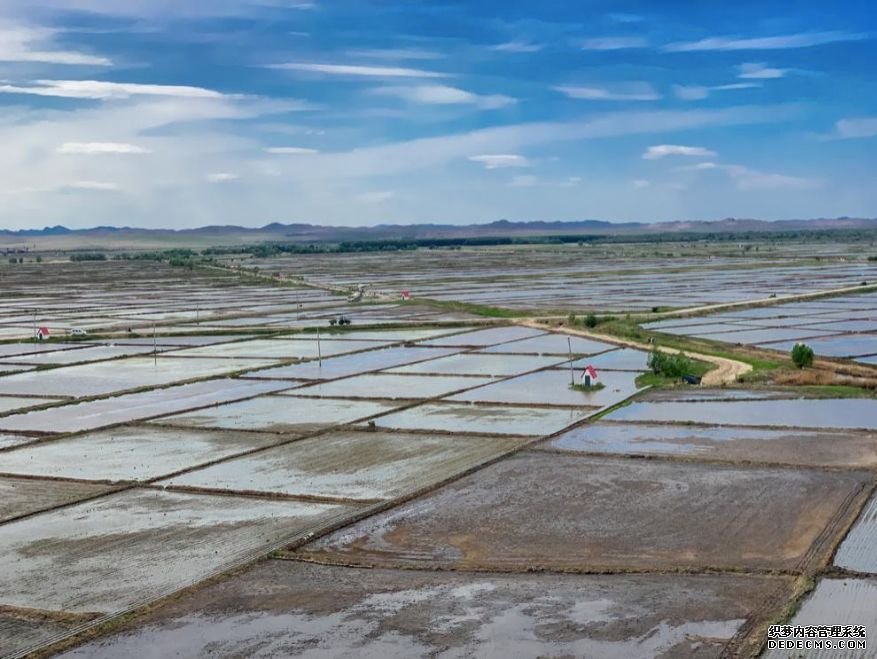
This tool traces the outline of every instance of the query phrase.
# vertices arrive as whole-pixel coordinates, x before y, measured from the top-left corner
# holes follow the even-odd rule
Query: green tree
[[[595,328],[598,324],[598,320],[594,313],[589,313],[585,320],[585,325],[589,328]]]
[[[801,343],[796,343],[791,352],[791,358],[794,364],[800,369],[812,366],[815,355],[813,349],[808,345]]]

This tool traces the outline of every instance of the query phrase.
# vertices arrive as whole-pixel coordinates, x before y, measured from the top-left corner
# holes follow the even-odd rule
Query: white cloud
[[[786,189],[803,190],[818,188],[822,182],[815,179],[761,171],[741,165],[729,164],[723,164],[712,162],[704,162],[696,165],[677,168],[677,171],[713,171],[723,173],[736,183],[738,189],[746,191]]]
[[[77,51],[60,49],[53,44],[57,31],[45,28],[16,25],[0,26],[0,62],[20,62],[92,66],[109,66],[113,63],[107,58]]]
[[[0,11],[17,15],[29,9],[33,9],[35,13],[52,8],[66,12],[76,11],[102,15],[136,18],[155,19],[194,18],[216,16],[247,16],[257,14],[261,11],[273,9],[308,10],[316,8],[316,3],[306,0],[221,0],[197,1],[193,0],[186,2],[178,0],[34,0],[24,3],[19,0],[0,0]]]
[[[661,99],[661,95],[656,92],[652,86],[647,83],[632,83],[626,85],[609,88],[589,86],[559,86],[554,89],[574,99],[605,101],[652,101]]]
[[[844,139],[869,138],[877,136],[877,117],[860,117],[858,118],[848,118],[842,119],[836,122],[833,137]]]
[[[377,204],[383,203],[395,197],[395,193],[391,191],[373,191],[358,195],[357,199],[366,203]]]
[[[84,190],[88,191],[107,192],[119,191],[120,189],[118,185],[110,182],[82,180],[83,181],[76,181],[66,186],[62,186],[62,189]]]
[[[726,51],[751,50],[767,50],[801,48],[809,47],[837,42],[854,41],[868,39],[871,35],[864,33],[853,33],[837,31],[826,31],[751,38],[725,37],[713,37],[691,42],[678,42],[665,45],[663,50],[667,52]]]
[[[198,87],[128,83],[87,80],[38,80],[24,86],[4,84],[0,86],[0,93],[29,94],[33,95],[82,99],[111,100],[127,99],[136,96],[160,96],[184,98],[222,98],[224,94],[211,90]]]
[[[241,177],[237,174],[222,172],[217,173],[213,173],[206,175],[205,179],[209,182],[214,183],[220,183],[233,181],[237,180]]]
[[[373,93],[395,96],[412,103],[444,105],[454,105],[459,104],[472,105],[482,109],[498,109],[517,103],[516,99],[502,95],[479,95],[454,87],[438,85],[407,86],[392,86],[376,88]]]
[[[732,83],[730,84],[710,86],[674,85],[673,88],[674,95],[681,100],[690,100],[688,101],[702,100],[708,98],[713,91],[726,91],[758,88],[762,86],[757,83]]]
[[[524,53],[532,53],[541,51],[543,47],[542,45],[526,41],[515,40],[490,46],[490,49],[499,52]]]
[[[273,69],[332,75],[362,77],[400,77],[427,78],[448,77],[449,74],[405,67],[373,66],[325,63],[290,62],[281,64],[272,65],[268,67]]]
[[[317,149],[302,147],[286,146],[288,147],[270,147],[265,149],[265,152],[277,155],[310,155],[320,153]]]
[[[650,182],[648,180],[640,179],[634,179],[631,183],[633,187],[638,189],[642,189],[646,188],[650,186]]]
[[[524,167],[529,166],[529,162],[524,156],[516,154],[484,154],[480,155],[471,156],[467,159],[471,161],[483,164],[486,169],[493,169],[513,167]]]
[[[430,60],[441,59],[446,56],[439,52],[425,49],[415,48],[380,48],[378,49],[363,49],[346,51],[348,56],[359,58],[366,58],[386,60]]]
[[[587,39],[581,42],[581,47],[586,50],[605,51],[644,48],[648,46],[647,40],[642,37],[602,37]]]
[[[742,79],[774,79],[784,77],[789,69],[772,68],[763,63],[744,63],[740,65],[738,77]]]
[[[708,157],[713,157],[717,154],[713,151],[704,147],[696,146],[672,145],[661,145],[649,146],[643,154],[641,158],[651,160],[660,159],[669,156]]]
[[[140,155],[152,153],[149,149],[126,143],[104,142],[67,142],[59,146],[57,150],[58,154],[94,155],[111,154]]]

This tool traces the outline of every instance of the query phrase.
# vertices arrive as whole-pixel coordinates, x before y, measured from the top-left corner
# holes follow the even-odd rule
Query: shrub
[[[569,325],[575,325],[576,321],[576,315],[573,313],[569,313],[568,318],[567,320]]]
[[[655,350],[650,353],[648,360],[648,366],[651,371],[656,374],[668,377],[678,378],[693,371],[694,363],[684,353],[672,354],[662,352]]]
[[[585,323],[586,327],[591,328],[595,328],[598,324],[598,319],[593,313],[589,313],[585,319]]]
[[[812,366],[814,359],[814,350],[809,346],[802,343],[796,343],[791,352],[791,358],[796,367],[800,369]]]

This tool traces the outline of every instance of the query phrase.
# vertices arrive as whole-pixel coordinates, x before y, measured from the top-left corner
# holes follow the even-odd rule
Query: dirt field
[[[404,570],[358,570],[285,561],[270,561],[173,603],[140,620],[133,626],[59,656],[98,659],[132,655],[156,657],[174,653],[189,657],[357,656],[374,658],[428,656],[467,657],[540,657],[549,656],[651,658],[717,658],[749,619],[761,617],[763,603],[787,597],[791,580],[777,577],[620,575],[616,576],[455,574]]]

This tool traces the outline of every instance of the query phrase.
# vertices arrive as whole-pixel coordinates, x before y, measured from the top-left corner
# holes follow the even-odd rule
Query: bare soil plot
[[[871,480],[866,472],[834,472],[794,469],[746,468],[638,460],[614,460],[535,452],[519,453],[419,499],[326,536],[300,551],[309,558],[366,565],[526,570],[531,569],[638,569],[659,570],[700,567],[800,570],[813,556],[825,554],[823,530],[838,518],[849,518],[849,505]]]
[[[218,404],[285,389],[294,385],[289,382],[220,379],[170,387],[81,403],[74,403],[54,408],[16,414],[0,418],[0,431],[47,433],[79,432],[169,414],[180,411]]]
[[[605,388],[592,391],[583,391],[571,388],[571,380],[578,384],[580,380],[581,370],[550,369],[491,384],[449,397],[453,401],[541,405],[601,407],[614,404],[631,396],[638,390],[635,383],[638,373],[620,372],[605,372],[600,379]]]
[[[712,460],[777,463],[795,465],[864,468],[877,466],[877,434],[871,432],[788,430],[718,426],[694,426],[639,423],[599,422],[575,428],[541,445],[546,448],[576,452],[633,455],[667,455]]]
[[[0,453],[0,473],[33,475],[88,480],[113,481],[139,481],[153,479],[201,464],[269,445],[278,441],[277,436],[219,431],[187,430],[143,426],[123,427],[40,444]]]
[[[712,425],[767,426],[809,428],[827,428],[877,430],[877,400],[865,399],[786,399],[782,400],[746,400],[679,402],[636,401],[611,413],[607,418],[611,420],[645,422],[696,423]]]
[[[5,557],[0,567],[0,605],[75,613],[110,612],[149,600],[203,579],[215,570],[294,534],[306,531],[352,509],[341,505],[201,495],[153,490],[131,490],[81,504],[6,524],[0,537],[0,552]]]
[[[22,651],[49,643],[66,635],[76,628],[77,621],[63,622],[39,615],[29,615],[25,612],[13,612],[0,609],[0,656],[6,657]]]
[[[837,650],[771,650],[762,655],[766,659],[789,659],[790,653],[797,659],[874,659],[877,655],[877,648],[872,639],[873,634],[872,630],[877,629],[877,580],[869,579],[849,579],[823,578],[788,623],[795,626],[815,626],[828,624],[857,625],[865,625],[869,636],[866,650],[849,650],[845,652]],[[836,623],[827,621],[843,621]]]
[[[783,596],[790,588],[787,580],[775,577],[618,575],[614,576],[461,574],[386,570],[353,570],[285,561],[268,561],[243,573],[173,602],[125,628],[60,655],[66,659],[81,657],[100,659],[141,655],[148,646],[158,655],[177,654],[188,657],[229,656],[298,657],[350,656],[380,659],[388,657],[607,657],[631,659],[718,657],[746,620],[757,617],[762,602]]]
[[[855,525],[849,532],[838,549],[834,562],[836,566],[859,572],[877,574],[877,495],[875,495],[864,509]]]
[[[403,433],[342,431],[303,440],[185,474],[163,481],[166,485],[316,497],[367,500],[392,498],[443,480],[483,461],[508,451],[519,444],[517,440],[480,437],[411,435]]]
[[[461,403],[457,402],[448,402],[422,405],[373,419],[377,427],[406,430],[428,430],[446,432],[473,433],[539,436],[551,434],[586,418],[597,411],[598,407],[553,408]]]
[[[494,382],[494,378],[466,376],[420,376],[383,373],[354,376],[330,382],[310,385],[293,390],[296,396],[335,397],[384,399],[423,399],[436,397]]]
[[[273,432],[307,432],[327,426],[349,423],[395,409],[399,405],[382,401],[297,398],[290,396],[275,396],[271,395],[181,414],[164,417],[152,423],[198,428],[214,428],[234,430],[259,430]]]
[[[251,374],[247,377],[265,379],[292,379],[315,380],[333,379],[432,359],[458,353],[458,348],[393,347],[326,359],[320,362],[316,360],[304,363],[261,370]]]
[[[108,487],[85,483],[74,483],[54,481],[43,481],[32,479],[8,477],[0,477],[0,522],[39,511],[98,495],[109,490]]]

